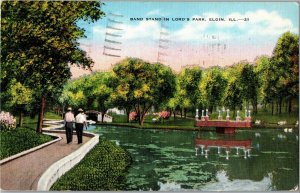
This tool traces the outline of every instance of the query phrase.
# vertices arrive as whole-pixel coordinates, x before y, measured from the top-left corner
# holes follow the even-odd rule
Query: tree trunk
[[[187,109],[185,107],[184,109],[184,118],[186,118],[186,115],[187,111],[186,113]]]
[[[126,111],[127,119],[127,123],[129,123],[129,118],[130,112],[128,111]]]
[[[104,119],[104,117],[105,113],[101,112],[101,123],[103,123]]]
[[[213,106],[209,106],[208,110],[211,114],[213,111]]]
[[[141,115],[139,117],[139,125],[143,126],[144,122],[145,114],[143,116],[142,112]]]
[[[234,119],[236,114],[234,113],[236,113],[235,109],[236,109],[234,105],[233,112],[233,119]]]
[[[22,110],[19,110],[19,121],[18,126],[21,127],[22,127],[23,121],[23,114]]]
[[[61,116],[63,120],[64,118],[64,116],[65,112],[64,114],[65,105],[63,105],[62,108]]]
[[[139,116],[139,123],[142,127],[143,126],[145,118],[146,115],[148,111],[151,107],[153,104],[148,104],[148,106],[145,102],[143,105],[138,104]]]
[[[176,110],[173,111],[174,121],[176,118]]]
[[[283,113],[282,112],[282,98],[280,98],[279,103],[279,114]]]
[[[274,114],[274,102],[272,100],[271,107],[272,117]]]
[[[181,119],[183,116],[182,109],[180,109]]]
[[[40,105],[40,109],[38,118],[38,122],[36,130],[37,133],[41,133],[42,131],[43,121],[45,108],[46,104],[46,100],[45,96],[42,96]]]
[[[290,114],[292,111],[292,98],[290,98],[288,102],[288,113]]]
[[[257,101],[258,100],[254,99],[252,101],[253,110],[253,114],[257,114]]]

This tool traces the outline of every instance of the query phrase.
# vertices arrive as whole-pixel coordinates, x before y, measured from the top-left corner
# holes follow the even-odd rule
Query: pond
[[[299,178],[299,154],[298,131],[272,129],[238,130],[235,134],[229,135],[221,134],[214,131],[193,131],[136,129],[132,128],[120,127],[90,126],[89,130],[99,134],[102,137],[113,141],[118,145],[125,149],[131,154],[133,161],[126,179],[127,190],[141,190],[182,191],[187,190],[192,191],[259,191],[286,190],[291,190],[298,184]]]

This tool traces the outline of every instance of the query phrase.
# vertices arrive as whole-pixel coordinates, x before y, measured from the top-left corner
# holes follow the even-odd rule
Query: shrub
[[[0,126],[1,130],[10,130],[15,128],[16,126],[16,119],[8,112],[1,111],[0,116]]]
[[[27,128],[17,128],[19,129],[7,131],[9,130],[0,132],[1,143],[0,152],[0,158],[2,159],[16,154],[29,149],[37,146],[52,140],[53,138],[49,136],[41,134],[36,133],[35,131]]]
[[[130,112],[129,116],[129,120],[132,121],[136,121],[138,118],[138,114],[135,112]]]
[[[84,191],[108,191],[123,190],[126,188],[124,179],[128,171],[128,167],[131,163],[131,159],[128,152],[109,141],[101,139],[101,141],[86,155],[82,161],[58,180],[54,184],[51,188],[51,190],[61,190]]]
[[[163,111],[159,112],[159,117],[163,119],[168,119],[170,117],[170,113],[167,111]]]

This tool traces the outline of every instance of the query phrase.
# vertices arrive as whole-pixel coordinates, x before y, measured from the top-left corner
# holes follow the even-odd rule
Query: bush
[[[138,114],[135,112],[130,112],[129,116],[129,120],[132,121],[137,121],[138,119]]]
[[[170,113],[167,111],[163,111],[159,112],[159,117],[162,119],[168,119],[170,117]]]
[[[127,172],[128,167],[131,163],[131,159],[128,153],[123,149],[117,146],[113,143],[109,141],[101,139],[101,140],[84,158],[81,162],[68,172],[59,179],[51,188],[51,190],[61,190],[84,191],[108,191],[123,190],[126,188],[124,179]]]
[[[10,130],[15,128],[16,126],[16,119],[8,112],[1,111],[0,116],[0,126],[1,130]]]
[[[50,136],[45,135],[36,133],[35,131],[27,128],[19,128],[15,130],[11,130],[1,131],[0,134],[1,142],[0,155],[1,159],[8,157],[21,152],[37,146],[52,140],[53,138]]]

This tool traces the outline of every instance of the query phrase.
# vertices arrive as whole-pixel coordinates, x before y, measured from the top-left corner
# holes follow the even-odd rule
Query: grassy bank
[[[68,172],[59,179],[51,188],[51,190],[61,191],[61,190],[84,191],[110,191],[123,190],[127,188],[124,185],[124,178],[127,173],[127,169],[131,161],[129,154],[124,150],[113,143],[107,140],[101,139],[99,143],[87,154],[81,162]]]
[[[261,111],[261,112],[257,113],[259,114],[253,115],[253,120],[261,120],[262,123],[269,124],[276,124],[280,121],[287,121],[287,124],[294,125],[299,119],[299,114],[295,112],[290,114],[289,113],[285,113],[273,115],[269,114],[271,113]]]
[[[47,142],[51,141],[53,138],[47,135],[39,134],[35,131],[37,124],[37,116],[33,119],[32,120],[29,116],[25,116],[23,120],[23,126],[10,131],[1,131],[0,134],[0,140],[1,138],[0,145],[1,143],[0,152],[0,159],[3,159],[29,149],[40,145]],[[45,118],[52,119],[59,119],[60,117],[54,113],[48,112],[46,113],[45,114]],[[17,124],[18,122],[18,117],[16,117],[17,119]]]
[[[25,116],[23,120],[23,125],[22,127],[30,128],[32,129],[36,129],[37,124],[38,120],[38,116],[35,116],[33,119],[28,116]],[[54,113],[50,112],[46,112],[44,118],[47,119],[54,119],[61,120],[61,117],[58,115]],[[18,118],[20,117],[16,116],[16,121],[18,124]]]
[[[2,159],[16,154],[26,150],[37,146],[52,140],[53,138],[49,136],[41,134],[38,134],[33,130],[29,128],[17,128],[17,129],[9,131],[1,131],[0,134],[1,141],[0,154],[0,158]]]
[[[146,116],[145,121],[143,126],[139,126],[138,122],[133,122],[127,123],[126,115],[119,115],[113,114],[113,124],[106,124],[104,125],[126,126],[138,128],[149,129],[175,129],[194,130],[199,128],[194,127],[194,118],[192,117],[182,118],[178,116],[174,119],[173,115],[168,120],[163,120],[156,122],[151,121],[155,117],[151,115]],[[286,113],[283,113],[279,115],[271,115],[269,112],[259,111],[257,115],[252,115],[252,121],[261,120],[261,127],[283,127],[287,126],[290,127],[295,126],[295,124],[298,119],[298,113],[296,112],[290,114]],[[210,119],[217,119],[219,113],[214,113],[210,115]],[[280,121],[286,121],[288,125],[279,126],[278,123]],[[240,113],[242,120],[244,119],[244,114],[243,112]],[[231,113],[230,116],[233,117],[233,113]],[[224,120],[226,115],[223,115]],[[256,125],[253,126],[256,127]]]

